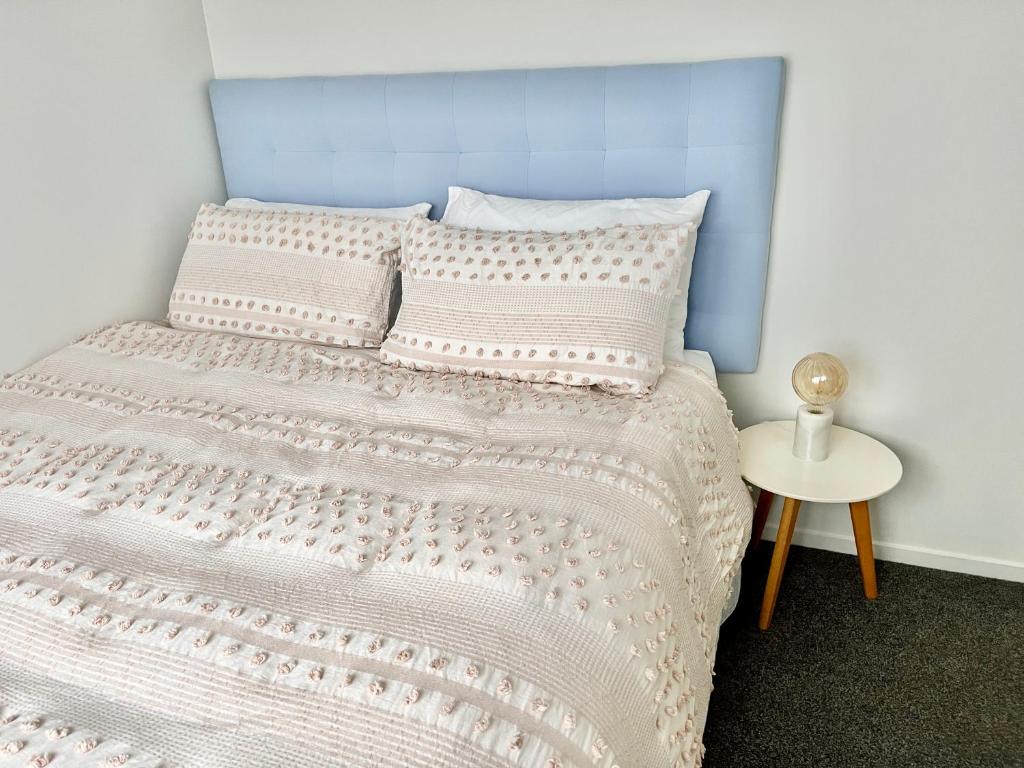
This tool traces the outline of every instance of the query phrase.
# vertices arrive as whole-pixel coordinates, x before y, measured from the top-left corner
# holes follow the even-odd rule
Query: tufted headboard
[[[435,218],[443,212],[449,184],[509,195],[549,199],[581,199],[679,196],[707,187],[712,193],[700,232],[691,285],[686,333],[687,347],[709,350],[719,372],[750,372],[757,365],[775,179],[783,71],[780,57],[683,64],[306,78],[214,80],[209,87],[229,196],[277,201],[350,206],[395,206],[430,200]]]

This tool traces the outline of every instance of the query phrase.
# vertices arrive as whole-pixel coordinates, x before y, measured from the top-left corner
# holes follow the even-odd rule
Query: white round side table
[[[822,462],[804,461],[792,455],[795,421],[763,422],[740,432],[740,453],[741,473],[748,482],[761,489],[755,512],[751,546],[758,546],[775,495],[784,496],[784,504],[761,608],[759,627],[764,631],[770,626],[801,501],[849,504],[865,595],[870,600],[878,596],[871,536],[868,502],[892,489],[902,477],[902,465],[897,456],[882,443],[856,431],[836,426],[832,426],[829,457]]]

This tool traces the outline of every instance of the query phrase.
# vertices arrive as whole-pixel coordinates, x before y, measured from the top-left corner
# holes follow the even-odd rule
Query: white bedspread
[[[750,526],[750,500],[738,472],[736,435],[723,399],[706,373],[691,365],[672,365],[651,397],[640,399],[578,389],[394,370],[377,364],[373,350],[359,352],[130,323],[97,332],[0,383],[0,766],[460,766],[687,766],[699,763],[719,620]]]

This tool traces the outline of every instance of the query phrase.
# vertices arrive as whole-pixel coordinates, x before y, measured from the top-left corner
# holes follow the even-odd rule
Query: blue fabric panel
[[[691,78],[688,146],[753,145],[772,145],[777,143],[778,117],[781,104],[782,59],[747,59],[712,62],[690,65]]]
[[[324,150],[299,151],[287,149],[279,149],[274,156],[274,172],[276,199],[302,203],[314,203],[318,200],[329,199],[333,196],[332,173],[334,154]]]
[[[607,149],[664,148],[683,148],[687,145],[691,68],[674,65],[652,65],[606,69],[606,122]]]
[[[530,145],[526,123],[526,71],[495,71],[476,73],[458,73],[455,77],[453,99],[453,114],[457,127],[458,146],[462,153],[490,153],[529,152]]]
[[[453,106],[454,74],[421,74],[388,78],[385,104],[388,117],[388,128],[395,151],[403,153],[456,152],[460,149],[456,136]]]
[[[757,364],[775,179],[784,62],[776,57],[686,64],[394,75],[212,81],[210,91],[229,195],[329,205],[392,206],[430,200],[435,218],[444,210],[448,185],[457,184],[500,194],[547,199],[582,199],[679,196],[707,187],[712,193],[699,238],[691,288],[686,340],[689,347],[709,350],[720,372],[753,371]]]
[[[386,76],[352,76],[352,77],[323,79],[322,117],[332,145],[336,150],[352,153],[365,152],[394,152],[388,121],[385,92],[387,81]]]
[[[526,74],[526,108],[525,119],[531,152],[576,151],[586,150],[601,151],[605,150],[605,70],[601,68],[534,70]]]
[[[530,153],[526,151],[496,151],[492,152],[468,153],[460,155],[458,185],[478,189],[484,189],[496,194],[523,197],[527,195],[530,158]]]
[[[644,197],[678,197],[684,195],[684,184],[687,156],[686,148],[638,148],[609,150],[605,153],[605,198]]]
[[[426,201],[433,203],[433,211],[438,215],[443,212],[447,199],[447,187],[457,184],[459,156],[456,152],[403,152],[396,155],[395,164],[395,198],[402,200],[409,200],[409,204]]]
[[[570,151],[532,151],[528,171],[528,185],[525,196],[532,198],[549,199],[598,199],[604,197],[604,164],[605,152],[598,150],[574,150]]]
[[[333,180],[334,188],[329,198],[323,198],[321,202],[329,201],[331,205],[346,205],[354,207],[388,207],[396,197],[395,190],[396,177],[395,172],[396,154],[392,151],[346,151],[335,152],[333,166]]]

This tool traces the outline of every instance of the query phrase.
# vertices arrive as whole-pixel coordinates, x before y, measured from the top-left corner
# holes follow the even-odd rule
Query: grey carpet
[[[1024,585],[878,561],[879,598],[873,602],[864,600],[856,557],[792,547],[772,627],[764,633],[755,626],[773,543],[767,541],[744,561],[744,581],[738,608],[722,629],[717,659],[715,684],[706,731],[706,768],[891,766],[905,768],[921,766],[1005,768],[1024,765]]]

